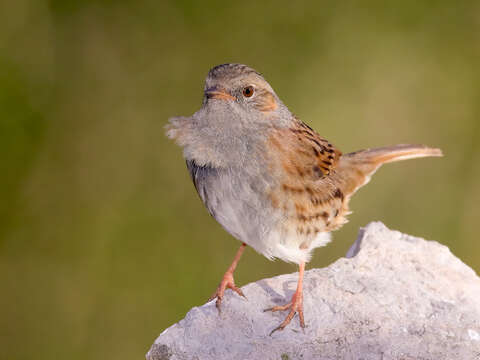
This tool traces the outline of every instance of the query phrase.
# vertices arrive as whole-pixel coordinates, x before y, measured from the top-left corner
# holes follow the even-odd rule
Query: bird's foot
[[[263,310],[266,312],[267,311],[277,312],[275,311],[284,311],[290,309],[290,311],[284,321],[277,327],[271,331],[270,336],[277,330],[282,330],[289,324],[296,313],[298,312],[300,324],[303,330],[305,327],[304,317],[303,310],[303,293],[297,290],[292,297],[292,300],[288,304],[281,306],[275,306],[271,308]]]
[[[216,298],[217,298],[216,302],[216,306],[219,312],[221,311],[221,303],[224,296],[224,291],[228,288],[234,291],[242,297],[246,298],[244,294],[241,289],[236,286],[234,280],[233,276],[233,272],[227,271],[224,275],[218,287],[209,299],[208,302]]]

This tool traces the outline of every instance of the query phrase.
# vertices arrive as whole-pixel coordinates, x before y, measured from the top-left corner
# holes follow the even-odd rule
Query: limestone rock
[[[296,316],[285,330],[268,335],[285,317],[286,313],[263,312],[262,310],[289,300],[295,290],[298,274],[283,275],[249,284],[242,288],[249,301],[228,290],[224,299],[220,316],[213,301],[190,310],[184,319],[165,330],[157,339],[147,355],[147,360],[220,359],[276,359],[280,360],[307,359],[384,359],[426,359],[480,359],[480,280],[473,271],[452,254],[447,247],[435,242],[413,237],[387,229],[382,223],[374,222],[363,229],[347,255],[326,268],[309,270],[305,273],[304,290],[304,310],[307,328],[302,332]]]

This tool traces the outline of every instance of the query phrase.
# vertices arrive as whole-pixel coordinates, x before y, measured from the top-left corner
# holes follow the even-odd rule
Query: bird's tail
[[[422,157],[443,156],[441,149],[428,147],[424,145],[415,145],[401,144],[393,146],[362,150],[351,153],[345,154],[340,158],[338,170],[344,181],[346,194],[352,194],[360,187],[366,184],[369,180],[372,174],[383,164],[398,161]]]

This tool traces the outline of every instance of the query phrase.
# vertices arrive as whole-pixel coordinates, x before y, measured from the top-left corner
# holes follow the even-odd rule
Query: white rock
[[[375,222],[362,229],[358,238],[345,257],[326,268],[309,270],[305,273],[304,292],[304,310],[307,327],[303,333],[296,316],[285,330],[268,335],[286,316],[285,312],[277,313],[265,312],[261,310],[289,300],[295,289],[298,274],[283,275],[249,284],[242,288],[249,301],[228,290],[219,315],[213,301],[190,310],[184,319],[164,331],[157,339],[147,355],[147,360],[214,359],[353,359],[357,360],[390,359],[480,359],[480,281],[475,272],[450,253],[448,248],[435,242],[413,237],[389,230],[381,223]]]

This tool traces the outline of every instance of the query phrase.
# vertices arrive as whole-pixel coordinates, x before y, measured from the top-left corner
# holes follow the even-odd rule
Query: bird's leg
[[[232,263],[225,273],[219,285],[214,294],[210,297],[208,301],[210,301],[217,297],[216,306],[220,313],[220,306],[226,289],[229,288],[231,289],[243,297],[245,297],[241,289],[236,286],[234,280],[233,274],[247,244],[243,243],[238,250]]]
[[[291,300],[288,304],[281,306],[277,306],[264,310],[273,312],[278,311],[283,311],[289,309],[291,310],[283,322],[270,333],[271,336],[275,331],[279,330],[283,330],[290,322],[296,313],[298,312],[301,327],[305,328],[304,316],[303,311],[303,295],[302,288],[305,264],[303,261],[299,266],[299,278],[296,291],[293,295]]]

